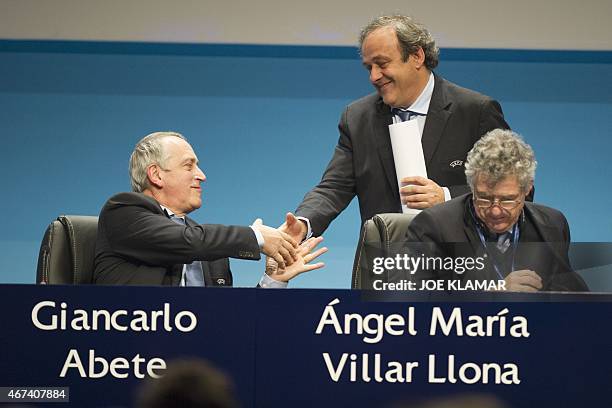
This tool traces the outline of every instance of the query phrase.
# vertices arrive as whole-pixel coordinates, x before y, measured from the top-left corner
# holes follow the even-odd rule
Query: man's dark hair
[[[439,48],[436,46],[435,41],[427,29],[422,25],[409,16],[399,15],[392,15],[388,16],[380,16],[373,20],[361,30],[359,40],[360,51],[367,36],[376,30],[387,27],[392,27],[396,33],[403,61],[407,61],[409,56],[416,53],[420,47],[423,49],[425,56],[425,64],[428,69],[432,70],[438,65],[439,57]]]

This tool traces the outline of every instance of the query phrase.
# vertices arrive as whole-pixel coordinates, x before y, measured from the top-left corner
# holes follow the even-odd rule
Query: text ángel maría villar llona
[[[397,361],[383,357],[380,353],[335,353],[323,352],[322,357],[331,381],[409,383],[423,371],[418,368],[427,365],[425,377],[429,383],[471,383],[520,384],[519,369],[516,363],[482,362],[461,361],[454,353],[442,357],[432,354],[427,355],[426,364],[422,364],[418,361]],[[385,335],[398,336],[418,336],[415,321],[415,307],[409,307],[407,315],[393,314],[389,315],[377,314],[361,315],[357,313],[346,313],[339,317],[333,307],[341,302],[335,298],[325,308],[316,329],[315,334],[319,335],[332,332],[338,335],[361,335],[364,343],[371,344],[379,343]],[[441,307],[433,307],[427,336],[508,337],[520,339],[530,337],[525,316],[507,316],[509,311],[506,307],[493,316],[464,315],[460,307],[453,308],[451,312],[445,314]]]

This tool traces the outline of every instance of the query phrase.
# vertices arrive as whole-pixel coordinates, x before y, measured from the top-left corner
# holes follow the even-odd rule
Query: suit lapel
[[[484,252],[484,248],[482,248],[482,244],[479,237],[477,232],[477,228],[472,214],[470,205],[471,199],[469,193],[465,198],[464,213],[463,217],[464,217],[463,227],[465,236],[467,241],[470,245],[474,254],[477,256],[479,256]]]
[[[169,279],[169,282],[165,283],[170,286],[179,286],[182,278],[182,274],[184,266],[184,264],[175,264],[168,269],[168,273],[165,279]],[[159,213],[165,217],[170,220],[171,218],[166,210],[163,209],[157,201],[155,201],[155,205],[156,209]],[[144,196],[149,199],[151,197]],[[187,216],[185,220],[188,220]]]
[[[442,136],[447,121],[451,114],[451,109],[452,102],[447,100],[446,91],[446,87],[443,79],[435,75],[434,78],[435,82],[433,91],[422,136],[422,144],[426,166],[428,167],[431,161]]]
[[[524,210],[526,214],[526,221],[531,223],[541,238],[542,242],[553,242],[558,239],[557,228],[548,226],[546,222],[537,211],[532,208],[532,204],[526,202],[525,205]]]
[[[445,80],[434,74],[435,83],[422,136],[422,144],[426,166],[429,166],[440,141],[447,122],[451,114],[452,102],[447,100]],[[399,193],[395,187],[397,184],[397,179],[395,171],[395,166],[389,134],[388,127],[392,122],[392,114],[389,106],[385,105],[380,97],[376,103],[376,112],[373,125],[374,140],[377,147],[388,182],[399,199]]]
[[[392,116],[390,108],[382,102],[382,98],[379,98],[376,104],[376,113],[374,119],[373,127],[374,139],[387,179],[399,202],[399,192],[397,186],[397,178],[395,170],[395,166],[388,127],[392,122]]]
[[[535,207],[532,203],[525,203],[526,223],[530,223],[536,231],[538,235],[538,239],[535,243],[527,244],[533,248],[537,249],[536,253],[532,259],[536,259],[540,260],[544,259],[548,260],[549,264],[543,267],[550,268],[551,259],[554,259],[558,264],[562,265],[567,269],[571,269],[571,265],[567,264],[567,254],[569,243],[565,241],[558,227],[548,225],[547,220],[543,218],[541,213]],[[543,256],[546,252],[553,258],[549,258]]]

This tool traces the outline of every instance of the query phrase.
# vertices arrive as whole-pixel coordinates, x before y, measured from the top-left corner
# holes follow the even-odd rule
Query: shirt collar
[[[430,75],[427,83],[425,87],[421,93],[417,98],[410,106],[406,108],[402,107],[401,110],[410,111],[421,115],[426,116],[428,111],[432,96],[435,82],[433,73],[430,72]]]
[[[175,215],[175,213],[168,208],[160,204],[159,204],[160,206],[166,213],[170,218],[174,217],[183,219],[184,220],[185,220],[185,216],[179,216]]]

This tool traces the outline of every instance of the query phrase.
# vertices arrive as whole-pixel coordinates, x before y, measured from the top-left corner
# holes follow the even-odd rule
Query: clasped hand
[[[251,226],[256,229],[262,234],[264,241],[262,252],[276,261],[280,267],[284,268],[298,260],[297,250],[298,245],[294,239],[286,233],[274,228],[264,225],[261,219],[257,219]]]
[[[505,279],[506,287],[506,291],[521,292],[536,292],[542,289],[543,286],[541,277],[535,272],[530,270],[517,270],[519,271],[514,271],[508,274]]]
[[[445,201],[445,197],[443,188],[433,181],[424,177],[416,176],[406,177],[401,179],[400,197],[402,203],[413,209],[425,209]]]

